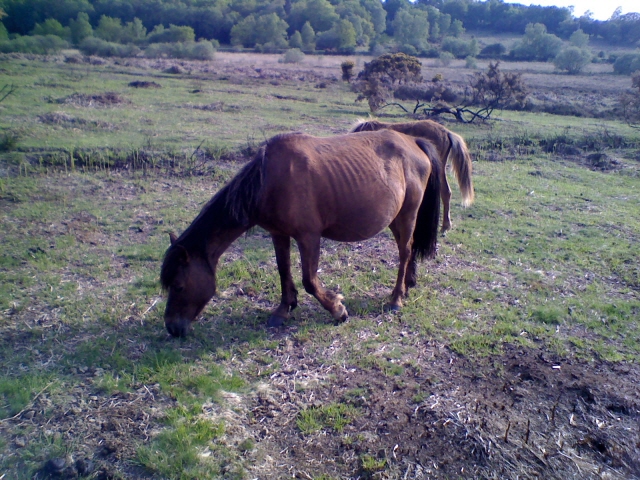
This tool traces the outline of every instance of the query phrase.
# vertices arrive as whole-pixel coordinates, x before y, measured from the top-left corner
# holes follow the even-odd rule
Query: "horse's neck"
[[[205,248],[207,257],[217,262],[219,258],[230,246],[235,240],[248,230],[248,228],[243,226],[239,226],[234,228],[229,228],[217,231],[208,238]]]

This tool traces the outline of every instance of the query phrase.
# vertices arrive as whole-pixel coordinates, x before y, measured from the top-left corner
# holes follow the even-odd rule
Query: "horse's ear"
[[[177,236],[172,232],[169,233],[170,240],[170,244],[173,245],[174,245],[177,240]]]

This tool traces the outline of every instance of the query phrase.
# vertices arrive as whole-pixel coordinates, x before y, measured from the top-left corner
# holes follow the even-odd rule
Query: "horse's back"
[[[315,137],[303,134],[288,134],[275,137],[267,143],[264,164],[263,226],[272,231],[293,236],[302,231],[317,232],[329,238],[342,241],[356,241],[371,237],[386,227],[395,217],[405,201],[407,188],[423,190],[430,171],[429,160],[411,138],[389,130],[359,134],[352,134],[333,137]]]

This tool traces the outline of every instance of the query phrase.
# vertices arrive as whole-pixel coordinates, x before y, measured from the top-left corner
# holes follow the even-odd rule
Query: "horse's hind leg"
[[[282,325],[289,317],[290,311],[297,307],[297,292],[291,273],[290,246],[290,237],[279,235],[272,235],[272,240],[274,245],[278,270],[281,282],[281,288],[282,292],[281,303],[271,315],[268,321],[268,326],[273,327]]]
[[[296,238],[300,252],[303,283],[305,290],[319,301],[325,309],[329,311],[335,320],[340,321],[345,321],[348,317],[348,313],[345,306],[341,302],[342,296],[324,288],[319,280],[317,273],[319,260],[320,248],[320,235],[305,235],[304,237]]]
[[[406,284],[407,281],[411,282],[411,278],[407,278],[407,275],[413,275],[413,281],[415,285],[415,268],[412,269],[410,263],[413,259],[411,246],[415,220],[415,212],[411,222],[408,218],[412,215],[399,215],[389,226],[393,234],[397,244],[399,252],[399,263],[397,281],[389,303],[385,308],[396,311],[401,309],[402,305],[402,298],[407,291],[408,287]]]
[[[412,249],[411,255],[407,265],[404,282],[405,286],[405,294],[408,294],[408,290],[416,286],[417,284],[417,271],[418,269],[417,254],[416,250]]]
[[[452,195],[450,186],[447,179],[446,170],[446,158],[440,170],[441,174],[441,196],[443,211],[443,216],[442,227],[441,231],[443,234],[447,231],[451,229],[450,206],[450,200]]]

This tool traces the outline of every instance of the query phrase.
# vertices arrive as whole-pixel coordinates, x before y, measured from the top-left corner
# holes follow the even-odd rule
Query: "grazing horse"
[[[404,123],[385,123],[374,120],[372,121],[360,121],[351,132],[375,131],[386,129],[397,131],[414,137],[426,139],[433,143],[438,151],[442,166],[440,170],[442,188],[441,192],[443,207],[443,218],[442,229],[443,233],[451,228],[451,222],[449,209],[451,194],[451,190],[446,175],[446,168],[447,159],[451,156],[453,168],[463,199],[464,207],[471,205],[474,199],[474,191],[471,178],[472,170],[472,161],[466,143],[462,137],[434,121],[426,120]]]
[[[341,296],[323,287],[317,276],[321,237],[343,242],[361,241],[370,238],[389,226],[398,245],[400,259],[397,280],[387,307],[395,311],[402,306],[402,298],[416,282],[417,258],[435,257],[440,205],[440,163],[436,160],[438,153],[430,142],[388,130],[322,138],[296,133],[279,135],[268,140],[253,159],[203,207],[200,213],[179,238],[171,234],[171,244],[164,257],[160,279],[168,297],[164,318],[167,331],[174,336],[185,336],[191,324],[216,292],[216,268],[221,254],[244,232],[257,225],[269,232],[273,241],[282,291],[281,303],[270,316],[268,326],[280,326],[297,305],[297,291],[291,275],[290,240],[295,238],[300,252],[303,285],[337,321],[345,321],[348,315]]]

